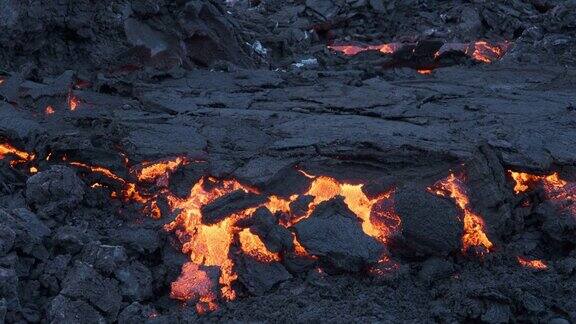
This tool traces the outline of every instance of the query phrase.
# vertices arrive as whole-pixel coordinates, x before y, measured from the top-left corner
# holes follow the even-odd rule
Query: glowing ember
[[[433,71],[429,69],[421,69],[416,71],[419,72],[417,73],[424,75],[428,75],[432,74]]]
[[[176,158],[154,163],[144,163],[142,167],[134,171],[139,181],[147,182],[151,182],[156,181],[159,179],[164,179],[180,167],[188,163],[187,158],[183,157],[176,157]]]
[[[362,52],[369,51],[378,51],[385,54],[391,54],[395,52],[400,46],[400,44],[394,43],[385,43],[387,44],[371,45],[331,45],[327,47],[330,49],[342,53],[345,55],[352,56],[356,55]]]
[[[29,168],[29,172],[32,174],[34,174],[38,172],[38,169],[37,168],[32,166],[32,167]]]
[[[464,227],[464,233],[462,239],[462,251],[465,252],[472,247],[483,247],[486,251],[490,251],[493,247],[493,245],[486,235],[484,221],[479,215],[473,212],[464,185],[463,180],[451,173],[448,177],[440,181],[430,188],[428,189],[433,193],[445,197],[451,197],[455,201],[457,205],[464,213],[463,221]]]
[[[2,85],[5,81],[5,79],[1,78],[0,79],[0,85]]]
[[[517,259],[518,263],[523,267],[530,268],[538,270],[545,270],[549,267],[548,266],[543,260],[530,260],[519,256]]]
[[[4,159],[8,156],[14,157],[12,161],[10,161],[10,165],[13,167],[18,164],[27,162],[31,161],[35,159],[35,155],[18,149],[7,143],[2,143],[4,144],[0,144],[0,159]]]
[[[505,42],[500,44],[491,44],[485,41],[478,41],[470,45],[470,46],[466,53],[475,60],[481,62],[488,64],[503,57],[509,46],[509,43]]]
[[[45,114],[47,115],[51,115],[55,113],[55,111],[53,107],[49,105],[49,107],[48,105],[45,109]]]
[[[462,52],[476,61],[484,63],[491,63],[503,57],[511,45],[507,42],[491,43],[484,41],[477,41],[470,43],[445,43],[434,55],[434,59],[439,59],[442,54],[452,51]],[[403,46],[417,46],[417,43],[383,43],[385,44],[373,45],[331,45],[327,47],[330,49],[348,56],[353,56],[365,51],[379,51],[386,54],[392,54],[394,53]]]
[[[532,190],[539,186],[543,188],[545,198],[555,204],[560,209],[565,210],[576,217],[576,183],[572,183],[561,179],[557,172],[549,175],[535,175],[526,173],[509,171],[509,173],[515,182],[514,190],[518,194]]]
[[[80,101],[72,92],[70,92],[67,99],[68,105],[70,110],[73,111],[74,111],[79,107]]]

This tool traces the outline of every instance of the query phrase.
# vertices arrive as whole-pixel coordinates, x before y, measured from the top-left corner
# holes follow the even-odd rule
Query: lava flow
[[[517,259],[518,263],[523,267],[539,270],[545,270],[549,267],[548,266],[543,260],[532,260],[524,258],[519,256]]]
[[[479,62],[489,64],[503,57],[506,53],[510,46],[510,42],[500,42],[490,43],[486,41],[475,41],[477,42],[465,43],[445,43],[434,55],[434,59],[437,59],[447,52],[460,52]],[[331,45],[327,47],[330,49],[348,56],[353,56],[366,51],[378,51],[385,54],[393,54],[404,46],[416,46],[418,43],[383,43],[385,44],[371,45],[360,44],[352,45]]]
[[[464,233],[462,239],[462,251],[465,252],[474,247],[480,247],[489,252],[494,246],[487,236],[485,230],[485,225],[483,219],[478,214],[474,213],[471,207],[469,199],[465,188],[464,181],[453,173],[451,173],[448,177],[434,184],[435,185],[428,189],[433,193],[443,197],[451,197],[455,201],[457,205],[464,213],[463,219],[464,229]]]
[[[10,165],[14,167],[18,164],[22,163],[29,162],[35,159],[35,155],[22,150],[18,149],[11,145],[7,143],[2,143],[0,146],[0,159],[4,159],[5,157],[10,156],[13,158],[10,162]]]
[[[268,250],[260,238],[248,229],[242,229],[235,226],[238,221],[248,218],[258,207],[253,207],[232,214],[215,224],[203,224],[202,219],[202,208],[219,198],[237,190],[257,194],[257,190],[233,180],[222,180],[206,177],[195,184],[187,198],[168,197],[171,209],[181,211],[174,221],[166,225],[166,230],[175,232],[183,243],[182,251],[190,256],[190,263],[182,268],[182,273],[172,287],[172,297],[183,300],[199,300],[209,304],[218,301],[213,291],[205,295],[204,287],[214,286],[215,282],[188,282],[186,278],[192,277],[213,280],[201,273],[201,267],[217,267],[220,274],[218,281],[222,298],[229,300],[234,299],[236,295],[232,285],[237,278],[234,268],[234,262],[230,256],[231,248],[237,236],[242,253],[261,262],[268,263],[281,261],[281,256]],[[333,178],[325,176],[308,176],[313,179],[309,189],[301,195],[309,195],[314,197],[305,214],[298,217],[290,217],[290,221],[280,224],[289,227],[311,215],[317,205],[340,195],[351,210],[361,219],[364,232],[384,243],[400,226],[400,219],[394,212],[393,206],[390,201],[393,197],[393,190],[370,200],[362,191],[362,184],[355,185],[341,182]],[[293,195],[287,199],[271,196],[260,207],[265,207],[274,212],[290,213],[289,204],[301,196]],[[297,255],[307,255],[306,251],[294,236],[295,247],[293,252]]]
[[[540,186],[543,187],[545,199],[550,201],[561,210],[567,211],[576,218],[576,183],[566,181],[560,178],[559,173],[553,173],[549,175],[537,175],[519,172],[508,171],[515,183],[514,190],[517,194],[528,192]]]

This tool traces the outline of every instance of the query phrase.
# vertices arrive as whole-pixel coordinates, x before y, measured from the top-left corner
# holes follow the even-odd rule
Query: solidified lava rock
[[[202,221],[209,224],[217,223],[233,213],[241,211],[251,207],[254,207],[264,203],[267,198],[261,195],[246,192],[242,190],[238,190],[217,199],[210,204],[203,207],[202,210]]]
[[[419,253],[431,255],[446,255],[459,249],[463,230],[463,226],[460,220],[460,212],[450,200],[438,197],[428,192],[424,186],[412,184],[401,187],[396,191],[395,198],[395,207],[396,211],[402,220],[402,235],[406,245],[412,248]]]
[[[114,321],[120,309],[122,298],[116,281],[112,279],[106,278],[101,275],[89,265],[81,262],[76,262],[74,266],[70,271],[63,282],[63,286],[61,294],[73,300],[81,300],[89,303],[104,313],[109,320]]]
[[[104,71],[140,68],[144,66],[167,69],[177,66],[191,67],[196,65],[207,66],[218,60],[226,60],[242,66],[252,66],[252,60],[243,49],[244,44],[233,17],[227,14],[219,1],[156,1],[149,5],[143,5],[143,1],[117,0],[108,0],[95,3],[91,1],[50,1],[42,0],[31,6],[22,2],[5,2],[0,17],[0,26],[3,31],[0,37],[0,66],[18,71],[22,65],[34,62],[41,72],[59,73],[65,68],[83,71]]]
[[[48,317],[52,323],[71,323],[76,322],[100,324],[106,322],[103,316],[88,303],[82,300],[74,300],[58,294],[52,301],[48,310]]]
[[[281,263],[277,262],[266,263],[260,262],[248,256],[240,255],[235,258],[235,268],[238,274],[238,278],[251,293],[258,296],[267,292],[277,284],[292,278],[292,276]]]
[[[363,232],[360,220],[346,205],[342,197],[339,196],[326,202],[320,204],[310,216],[294,225],[297,237],[301,243],[311,254],[319,257],[321,262],[336,270],[355,272],[360,270],[367,264],[377,261],[383,251],[383,247],[374,239]]]
[[[506,176],[506,171],[502,165],[501,159],[493,149],[487,145],[481,145],[468,163],[466,163],[466,183],[468,190],[471,205],[476,212],[481,215],[486,225],[488,236],[492,238],[500,237],[509,232],[513,229],[512,209],[511,204],[513,200],[513,193],[512,188]]]
[[[9,212],[0,208],[0,229],[4,228],[5,236],[0,238],[0,248],[3,244],[5,252],[9,251],[8,247],[13,246],[24,253],[40,258],[46,258],[48,254],[43,242],[51,233],[50,229],[33,213],[25,209],[16,209]]]
[[[27,202],[37,210],[40,216],[49,218],[53,217],[59,220],[63,220],[67,214],[75,209],[83,199],[84,195],[84,185],[73,170],[67,167],[61,166],[52,166],[50,170],[41,172],[29,178],[26,184],[26,196]]]
[[[253,223],[250,227],[251,232],[259,236],[259,237],[263,242],[268,250],[275,253],[292,250],[293,246],[292,235],[290,231],[277,223],[277,219],[266,207],[259,207],[251,218]]]

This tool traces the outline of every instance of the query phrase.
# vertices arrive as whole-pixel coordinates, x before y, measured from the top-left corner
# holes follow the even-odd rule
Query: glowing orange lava
[[[418,72],[418,73],[422,75],[428,75],[432,74],[433,71],[429,69],[421,69],[416,71]]]
[[[399,48],[399,44],[395,43],[384,43],[386,44],[370,45],[331,45],[327,47],[330,49],[339,52],[343,53],[344,55],[353,56],[365,51],[378,51],[382,53],[388,54],[392,54]]]
[[[55,111],[53,107],[49,105],[49,107],[48,105],[45,109],[45,114],[47,115],[51,115],[55,113]]]
[[[249,228],[246,228],[239,232],[239,237],[240,247],[243,253],[261,262],[267,263],[276,262],[280,262],[280,256],[276,253],[270,252],[258,236],[250,232]]]
[[[563,210],[567,211],[576,218],[576,183],[566,181],[560,178],[559,173],[554,173],[547,175],[537,175],[519,172],[508,171],[515,183],[514,189],[517,194],[520,194],[534,189],[540,185],[543,189],[545,198],[549,200]]]
[[[72,92],[70,92],[67,99],[68,105],[70,110],[73,111],[74,111],[79,107],[80,101]]]
[[[184,199],[173,196],[168,196],[170,208],[179,213],[175,220],[165,226],[166,230],[174,232],[183,244],[182,251],[190,256],[190,262],[198,266],[216,266],[220,271],[219,283],[221,296],[227,300],[235,299],[236,294],[231,285],[237,278],[230,252],[237,234],[239,247],[242,253],[262,262],[268,263],[281,261],[280,255],[269,251],[259,237],[248,229],[237,228],[237,222],[251,216],[258,207],[265,207],[274,212],[290,213],[290,203],[298,199],[300,195],[293,195],[288,198],[270,196],[267,201],[260,206],[250,208],[233,214],[214,224],[203,224],[202,219],[202,207],[236,190],[254,193],[259,193],[256,189],[244,185],[234,180],[220,180],[206,176],[193,186],[188,197]],[[372,199],[368,198],[362,191],[362,185],[344,183],[330,177],[305,175],[313,179],[309,189],[302,195],[312,195],[314,198],[305,215],[282,225],[288,227],[309,216],[320,203],[341,195],[348,206],[362,221],[362,227],[365,233],[384,243],[400,227],[400,218],[394,214],[393,210],[381,202],[391,198],[392,190]],[[301,256],[312,257],[294,236],[294,254]],[[371,209],[379,203],[380,209],[376,211]],[[180,296],[187,295],[178,292],[174,294]],[[182,285],[176,285],[181,290]]]
[[[465,188],[465,186],[462,179],[458,178],[453,172],[448,177],[436,183],[433,187],[428,189],[433,193],[445,197],[451,197],[455,201],[457,205],[464,213],[463,221],[464,227],[464,233],[462,239],[462,251],[465,252],[472,247],[483,247],[486,251],[490,251],[493,247],[492,243],[488,238],[485,232],[485,225],[483,220],[478,214],[474,213],[470,204]]]
[[[143,166],[135,171],[137,177],[139,181],[148,182],[152,182],[157,180],[160,178],[164,178],[168,175],[172,173],[180,167],[188,163],[188,159],[185,157],[175,157],[175,158],[153,163],[147,162],[143,163]]]
[[[0,143],[0,159],[3,159],[10,155],[14,159],[9,163],[13,167],[19,164],[31,161],[35,159],[35,155],[22,150],[18,149],[11,145],[7,143]]]
[[[444,53],[451,51],[457,51],[462,52],[476,61],[484,63],[491,63],[503,57],[509,48],[511,43],[503,42],[490,43],[486,41],[477,41],[470,43],[446,43],[434,54],[434,58],[437,59]],[[344,44],[338,45],[329,45],[328,48],[330,49],[348,56],[353,56],[365,51],[379,51],[386,54],[390,54],[394,53],[403,46],[416,46],[418,43],[383,43],[385,44],[371,45],[362,45],[364,44],[348,45]]]
[[[525,267],[540,270],[545,270],[549,267],[548,266],[543,260],[531,260],[518,256],[517,259],[518,263],[523,267]]]

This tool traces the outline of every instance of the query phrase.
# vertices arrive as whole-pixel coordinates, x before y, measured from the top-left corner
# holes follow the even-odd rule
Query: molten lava
[[[190,256],[190,262],[197,266],[216,266],[220,271],[219,283],[221,296],[229,301],[237,296],[231,284],[238,278],[234,268],[234,263],[230,255],[232,246],[237,242],[242,253],[264,263],[278,262],[282,259],[279,254],[269,251],[259,237],[246,228],[239,228],[236,224],[241,220],[248,218],[259,207],[265,207],[274,212],[290,213],[290,203],[298,199],[300,195],[293,195],[288,198],[271,196],[260,206],[250,208],[230,215],[216,224],[203,224],[201,208],[220,198],[237,190],[258,194],[257,190],[233,180],[221,180],[205,177],[193,186],[188,197],[184,199],[173,196],[168,196],[169,205],[173,211],[180,211],[175,220],[165,226],[166,230],[174,232],[183,244],[182,251]],[[309,189],[301,195],[315,196],[304,216],[290,218],[290,222],[280,224],[288,227],[309,216],[320,203],[341,195],[348,206],[362,221],[362,227],[365,233],[385,243],[389,237],[400,228],[400,219],[394,212],[393,203],[389,202],[393,196],[392,190],[372,199],[368,198],[362,191],[362,185],[348,184],[326,176],[305,175],[313,179]],[[293,235],[294,253],[299,256],[312,257]],[[172,294],[180,298],[186,295],[183,282],[172,287],[178,290]],[[212,300],[210,296],[199,296],[207,300]]]
[[[175,157],[175,158],[153,163],[147,162],[143,163],[142,167],[134,171],[138,180],[144,182],[152,182],[157,181],[160,179],[164,179],[175,171],[180,167],[184,165],[190,163],[186,157]]]
[[[439,59],[442,54],[453,51],[461,52],[478,62],[487,63],[491,63],[503,57],[509,48],[511,43],[505,42],[490,43],[486,41],[477,41],[470,43],[445,43],[434,55],[434,59]],[[385,44],[371,45],[365,45],[361,44],[353,45],[331,45],[327,47],[330,49],[348,56],[353,56],[366,51],[379,51],[386,54],[392,54],[394,53],[404,46],[417,46],[417,43],[383,43]]]
[[[433,71],[429,69],[421,69],[417,70],[418,73],[422,75],[428,75],[432,74]]]
[[[488,238],[485,232],[485,225],[483,220],[478,214],[474,213],[470,205],[469,199],[466,192],[464,181],[453,173],[451,173],[448,177],[438,182],[432,187],[428,189],[433,193],[443,197],[451,197],[456,203],[458,207],[462,210],[464,214],[463,218],[464,232],[462,239],[462,251],[465,252],[472,247],[480,247],[489,252],[493,248],[493,244]]]
[[[531,260],[518,256],[517,259],[518,263],[523,267],[530,268],[538,270],[545,270],[549,267],[548,266],[543,260]]]
[[[384,43],[386,44],[372,45],[331,45],[327,47],[330,49],[342,53],[349,56],[353,56],[365,51],[378,51],[385,54],[391,54],[395,52],[401,45],[396,43]]]
[[[55,111],[53,107],[49,105],[45,108],[45,114],[47,115],[51,115],[55,113]]]
[[[70,92],[68,95],[67,102],[70,110],[73,111],[74,111],[79,107],[80,101],[71,91]]]
[[[10,155],[13,159],[9,162],[12,167],[22,163],[29,162],[35,159],[35,155],[22,150],[18,149],[11,145],[7,143],[2,143],[0,146],[0,159],[3,159]]]
[[[536,175],[527,173],[508,171],[515,183],[514,189],[517,194],[520,194],[534,189],[540,186],[543,187],[545,199],[549,200],[560,209],[567,211],[576,218],[576,183],[566,181],[560,178],[559,173],[553,173],[549,175]]]

